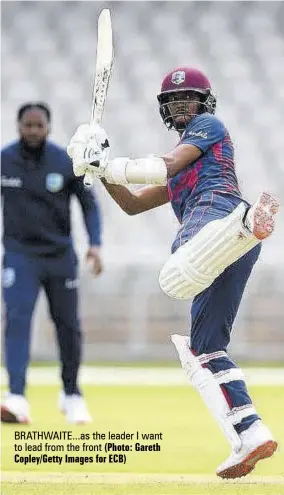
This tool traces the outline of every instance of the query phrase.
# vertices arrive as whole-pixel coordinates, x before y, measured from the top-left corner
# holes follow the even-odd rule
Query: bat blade
[[[91,123],[101,123],[104,111],[108,88],[112,70],[113,60],[113,42],[111,18],[109,9],[103,9],[98,20],[97,50],[96,67],[93,90],[91,116]],[[87,170],[84,179],[84,185],[89,186],[93,185],[94,176],[91,170]]]
[[[91,115],[91,121],[99,123],[101,122],[104,110],[108,88],[111,75],[113,62],[113,41],[111,20],[110,11],[109,9],[104,9],[101,13],[98,20],[98,34],[97,49],[96,68],[94,85],[93,90],[92,110]]]

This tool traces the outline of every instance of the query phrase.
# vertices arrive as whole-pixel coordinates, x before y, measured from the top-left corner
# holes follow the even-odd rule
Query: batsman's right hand
[[[97,124],[85,124],[80,125],[72,137],[67,147],[67,152],[73,162],[73,171],[76,176],[82,176],[91,172],[96,178],[102,178],[108,161],[110,149],[108,139],[105,130]]]

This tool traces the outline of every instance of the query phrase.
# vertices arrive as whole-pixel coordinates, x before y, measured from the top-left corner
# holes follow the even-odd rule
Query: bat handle
[[[93,185],[94,180],[94,176],[92,171],[91,170],[87,170],[84,177],[84,184],[85,186],[90,187]]]
[[[87,170],[84,177],[84,185],[88,187],[90,187],[93,185],[94,181],[94,175],[92,171],[93,170]],[[92,112],[91,125],[92,123],[96,123],[100,124],[101,120],[100,116],[98,117],[96,117],[92,114],[95,112]]]

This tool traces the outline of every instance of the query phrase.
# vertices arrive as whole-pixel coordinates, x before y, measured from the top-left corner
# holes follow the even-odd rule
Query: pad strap
[[[239,424],[245,418],[252,415],[257,415],[257,413],[254,407],[250,404],[247,404],[242,406],[233,408],[228,414],[228,417],[231,417],[232,424],[235,425]]]
[[[245,381],[245,376],[241,369],[237,368],[228,368],[230,369],[222,370],[213,374],[214,378],[218,384],[218,385],[227,384],[232,381],[236,381],[240,380]],[[227,416],[230,417],[233,425],[239,424],[242,420],[248,416],[257,414],[255,408],[250,404],[246,404],[238,407],[234,407],[228,412]],[[201,365],[203,365],[215,359],[229,357],[225,351],[217,351],[212,353],[199,355],[198,359]]]
[[[199,359],[206,360],[214,359],[209,356],[220,357],[227,354],[222,351],[208,355],[195,356],[190,348],[188,337],[175,334],[170,337],[177,350],[181,364],[187,375],[191,383],[197,390],[203,399],[206,405],[212,414],[228,440],[235,450],[239,450],[241,446],[241,439],[234,428],[235,420],[237,425],[237,416],[234,416],[234,412],[230,409],[222,392],[221,388],[215,379],[213,373],[208,369],[202,366]],[[236,411],[240,415],[241,411]]]

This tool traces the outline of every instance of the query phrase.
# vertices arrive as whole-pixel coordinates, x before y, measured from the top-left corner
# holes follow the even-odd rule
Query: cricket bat
[[[97,49],[96,58],[96,66],[94,83],[93,88],[91,118],[91,123],[101,124],[105,106],[108,88],[112,70],[113,60],[113,41],[111,20],[110,11],[109,9],[103,9],[99,16],[98,21]],[[84,185],[89,186],[93,185],[94,176],[92,170],[87,170],[84,179]]]

